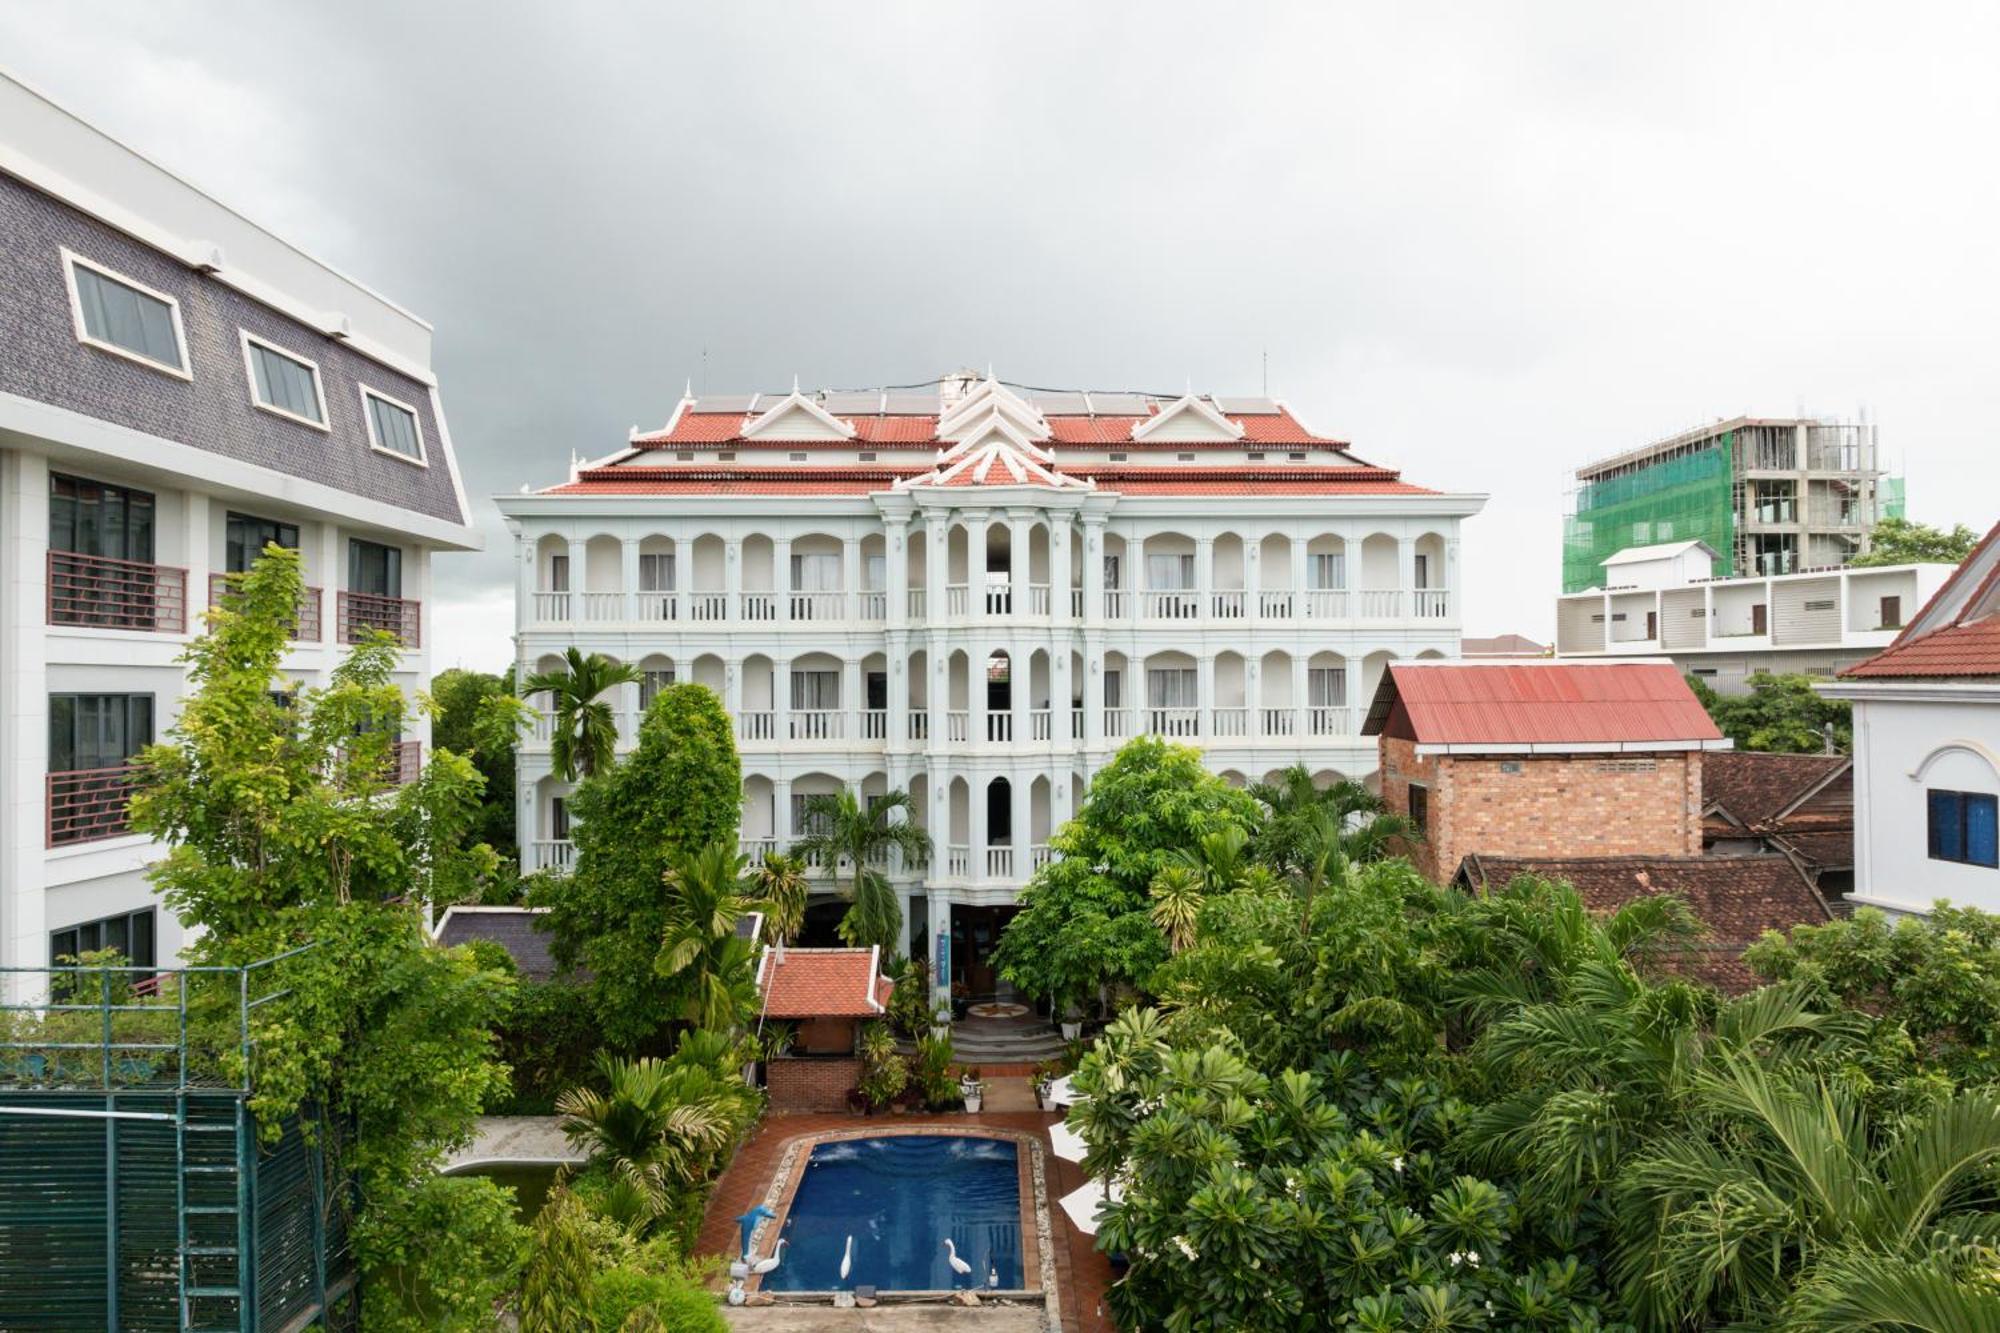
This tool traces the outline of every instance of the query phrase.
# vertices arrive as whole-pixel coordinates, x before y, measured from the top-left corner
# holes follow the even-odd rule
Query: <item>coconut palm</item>
[[[606,1090],[578,1087],[563,1093],[556,1103],[564,1134],[594,1162],[603,1162],[624,1190],[646,1200],[644,1210],[654,1217],[665,1213],[674,1193],[698,1186],[748,1121],[741,1107],[741,1080],[702,1061],[646,1057],[627,1061],[600,1053],[598,1069]]]
[[[583,654],[573,647],[566,650],[564,668],[530,675],[523,685],[524,694],[549,694],[554,713],[551,737],[551,769],[564,780],[574,780],[579,773],[587,778],[614,761],[617,738],[615,718],[611,705],[599,697],[617,685],[640,681],[638,668],[595,653]]]
[[[1176,956],[1192,946],[1204,897],[1202,876],[1190,866],[1176,865],[1167,867],[1156,874],[1150,885],[1151,919],[1166,937],[1170,952]]]
[[[931,848],[927,833],[906,819],[891,819],[897,811],[908,812],[910,802],[907,794],[896,790],[872,799],[864,806],[852,789],[844,788],[836,793],[811,796],[804,805],[809,834],[793,844],[792,853],[839,875],[843,863],[851,867],[851,878],[843,891],[850,905],[837,930],[849,945],[879,945],[886,951],[896,950],[902,934],[902,913],[890,884],[874,866],[885,861],[891,848],[899,849],[907,864],[922,866]]]
[[[1992,1167],[2000,1161],[2000,1097],[1989,1090],[1961,1091],[1891,1129],[1872,1122],[1856,1093],[1839,1083],[1746,1056],[1722,1061],[1705,1072],[1700,1091],[1712,1120],[1703,1132],[1681,1133],[1634,1159],[1617,1192],[1619,1248],[1612,1267],[1643,1327],[1684,1328],[1705,1312],[1741,1327],[1835,1330],[1901,1328],[1953,1333],[2000,1328],[2000,1289],[1991,1278],[1993,1244],[2000,1239],[2000,1217],[1993,1209]]]
[[[1309,768],[1296,764],[1282,773],[1278,782],[1252,785],[1250,794],[1267,809],[1267,819],[1255,838],[1255,858],[1300,883],[1316,874],[1322,884],[1329,875],[1342,873],[1347,864],[1380,860],[1391,852],[1397,840],[1415,837],[1420,832],[1408,818],[1386,813],[1382,800],[1360,783],[1342,779],[1323,788],[1316,786]]]
[[[810,881],[804,862],[797,857],[773,851],[765,853],[752,871],[755,908],[765,914],[765,930],[767,937],[776,942],[789,943],[794,940],[802,928],[810,891]]]
[[[731,843],[717,841],[690,853],[677,855],[664,876],[667,921],[654,969],[660,976],[674,983],[684,994],[681,1017],[703,1028],[728,1029],[754,1010],[755,990],[751,943],[736,932],[739,921],[754,908],[743,892],[745,860]]]

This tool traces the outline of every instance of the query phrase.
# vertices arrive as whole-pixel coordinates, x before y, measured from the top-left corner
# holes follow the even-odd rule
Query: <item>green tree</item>
[[[1202,875],[1188,866],[1169,866],[1156,875],[1148,891],[1152,900],[1151,919],[1165,937],[1170,954],[1180,954],[1193,945],[1204,895]]]
[[[1131,740],[1093,780],[1080,810],[1051,840],[1059,857],[1036,872],[1021,898],[1022,908],[1004,933],[995,958],[1002,975],[1020,990],[1068,1005],[1081,1003],[1101,986],[1141,986],[1166,956],[1165,941],[1150,919],[1150,887],[1161,870],[1186,863],[1183,852],[1197,856],[1204,837],[1230,829],[1250,831],[1260,822],[1257,803],[1204,768],[1199,750],[1149,737]]]
[[[929,856],[929,834],[906,819],[891,818],[900,812],[907,817],[910,801],[906,792],[895,791],[869,799],[865,807],[852,789],[844,787],[836,793],[814,795],[804,803],[808,835],[793,843],[792,854],[838,875],[843,864],[851,870],[844,892],[850,905],[838,927],[842,939],[851,946],[879,946],[886,954],[901,952],[902,913],[892,886],[877,867],[886,863],[891,848],[900,851],[906,864],[921,866]]]
[[[473,836],[497,849],[512,849],[517,842],[514,796],[516,740],[526,707],[512,694],[512,673],[493,675],[452,667],[436,675],[429,690],[435,714],[432,727],[433,745],[469,757],[484,780],[479,817],[473,826]]]
[[[802,929],[810,895],[810,879],[803,861],[786,853],[766,852],[753,868],[755,905],[766,917],[764,928],[766,938],[775,943],[791,943]]]
[[[318,946],[281,963],[287,997],[259,1012],[253,1109],[267,1138],[303,1108],[320,1107],[332,1125],[353,1125],[350,1156],[361,1203],[351,1234],[381,1327],[482,1328],[490,1325],[493,1299],[510,1284],[518,1236],[505,1192],[490,1182],[441,1178],[436,1171],[447,1150],[467,1139],[482,1102],[507,1084],[490,1029],[504,1009],[510,979],[466,951],[431,946],[422,920],[425,906],[459,900],[479,873],[482,850],[466,838],[478,811],[481,778],[464,757],[438,748],[414,783],[395,785],[391,748],[407,723],[408,702],[393,678],[400,658],[390,635],[370,635],[335,667],[326,686],[296,691],[288,709],[273,700],[302,585],[297,554],[269,546],[184,655],[190,689],[175,727],[142,756],[140,788],[132,803],[133,826],[170,846],[150,873],[164,900],[193,931],[183,955],[198,966],[239,966],[309,943]]]
[[[1251,848],[1257,860],[1300,883],[1339,874],[1345,862],[1378,860],[1399,840],[1415,836],[1416,830],[1406,818],[1387,814],[1382,799],[1359,783],[1344,779],[1319,788],[1305,764],[1285,769],[1277,782],[1252,785],[1250,793],[1268,812]]]
[[[654,969],[680,999],[680,1017],[697,1026],[726,1032],[755,1012],[756,992],[752,944],[737,934],[737,923],[754,908],[745,894],[744,860],[733,842],[716,842],[677,857],[666,875],[666,924]]]
[[[1929,525],[1897,517],[1880,519],[1870,534],[1867,552],[1850,560],[1850,568],[1928,562],[1957,564],[1963,562],[1978,544],[1979,534],[1962,525],[1956,525],[1948,532]]]
[[[1827,748],[1827,728],[1831,728],[1834,749],[1844,753],[1852,748],[1851,705],[1822,697],[1813,689],[1811,677],[1796,674],[1776,675],[1759,672],[1749,677],[1747,694],[1722,696],[1697,677],[1687,676],[1688,683],[1721,732],[1743,750],[1783,753],[1819,753]]]
[[[717,697],[703,685],[677,684],[661,690],[641,721],[637,745],[630,755],[581,783],[571,800],[576,861],[571,874],[542,880],[531,890],[531,901],[549,909],[544,921],[559,965],[586,969],[602,1039],[615,1048],[631,1050],[682,1017],[679,998],[661,984],[654,968],[668,926],[671,898],[665,877],[677,858],[717,842],[735,841],[741,796],[741,775],[730,722]]]
[[[547,694],[552,705],[551,770],[564,780],[593,776],[614,762],[617,739],[616,719],[611,703],[600,696],[616,686],[640,681],[639,668],[595,653],[585,654],[573,647],[566,650],[564,668],[530,675],[522,686],[527,695]]]

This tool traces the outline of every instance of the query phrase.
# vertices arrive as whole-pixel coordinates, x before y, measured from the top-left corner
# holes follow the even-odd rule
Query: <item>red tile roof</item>
[[[1505,885],[1523,874],[1571,883],[1592,911],[1609,912],[1639,898],[1666,893],[1680,897],[1711,934],[1701,945],[1668,957],[1669,968],[1734,993],[1754,989],[1758,981],[1740,961],[1742,951],[1769,930],[1784,931],[1801,924],[1823,924],[1834,916],[1822,895],[1791,861],[1782,855],[1666,857],[1509,858],[1469,855],[1458,869],[1457,882],[1477,890]]]
[[[796,1019],[827,1017],[879,1017],[884,1010],[891,982],[878,974],[879,952],[871,948],[802,948],[767,949],[760,959],[758,979],[765,996],[762,1011],[769,1018]]]
[[[751,418],[744,413],[684,412],[669,430],[642,434],[632,442],[641,449],[659,449],[696,444],[746,443],[793,447],[849,447],[885,444],[937,444],[937,415],[841,415],[857,431],[853,440],[796,442],[746,439],[741,432]],[[1132,441],[1131,432],[1149,418],[1140,416],[1047,415],[1046,419],[1056,444],[1118,446],[1136,449],[1175,449],[1186,451],[1202,447],[1199,443],[1168,441]],[[1230,417],[1244,432],[1230,447],[1254,447],[1259,445],[1342,446],[1342,441],[1313,434],[1286,410],[1273,413],[1248,413]]]
[[[1559,750],[1565,746],[1622,745],[1721,748],[1721,734],[1671,663],[1521,663],[1476,664],[1391,663],[1384,675],[1363,730],[1366,735],[1388,734],[1427,745],[1518,745]]]
[[[1972,678],[2000,676],[2000,523],[1996,525],[1887,649],[1839,673],[1844,678],[1877,679],[1918,678]],[[1952,604],[1958,608],[1950,620],[1934,622],[1934,608]]]
[[[1797,755],[1746,751],[1715,754],[1703,762],[1703,808],[1718,810],[1743,829],[1764,830],[1814,793],[1838,783],[1843,805],[1851,809],[1852,759],[1844,755]]]
[[[903,462],[893,465],[830,465],[705,462],[656,466],[638,464],[582,470],[575,481],[549,488],[542,493],[557,495],[860,495],[889,490],[895,481],[925,476],[932,468]],[[1401,480],[1394,470],[1365,466],[1328,467],[1204,466],[1155,467],[1058,463],[1053,471],[1095,482],[1099,489],[1129,495],[1423,495],[1437,492]],[[968,479],[953,478],[955,484],[975,484]]]

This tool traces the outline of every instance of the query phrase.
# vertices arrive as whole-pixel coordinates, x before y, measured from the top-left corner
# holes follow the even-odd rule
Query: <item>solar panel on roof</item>
[[[1252,415],[1276,415],[1280,409],[1274,400],[1262,397],[1231,397],[1218,397],[1213,401],[1219,410],[1229,414]]]
[[[689,410],[698,413],[735,413],[747,411],[755,395],[735,394],[704,394],[697,397]]]
[[[1037,392],[1027,396],[1031,404],[1044,415],[1079,415],[1088,412],[1083,393],[1079,392]]]
[[[882,395],[880,391],[838,391],[824,394],[819,401],[821,406],[830,413],[837,415],[874,414],[880,410]]]
[[[1093,391],[1090,395],[1090,405],[1097,415],[1146,415],[1149,411],[1153,400],[1141,394],[1131,393],[1101,393]]]
[[[888,393],[888,413],[895,415],[933,415],[938,412],[940,401],[935,391],[921,391],[895,390]]]

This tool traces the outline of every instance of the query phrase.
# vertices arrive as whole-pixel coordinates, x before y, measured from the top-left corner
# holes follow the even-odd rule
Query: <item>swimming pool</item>
[[[821,1142],[813,1147],[778,1237],[787,1242],[780,1266],[762,1280],[763,1289],[775,1291],[835,1291],[867,1284],[886,1291],[940,1290],[987,1286],[990,1275],[999,1289],[1023,1289],[1019,1149],[1014,1142],[980,1137],[911,1134]],[[962,1276],[951,1268],[944,1242],[948,1237],[972,1271]],[[846,1278],[839,1274],[844,1255],[850,1259]]]

